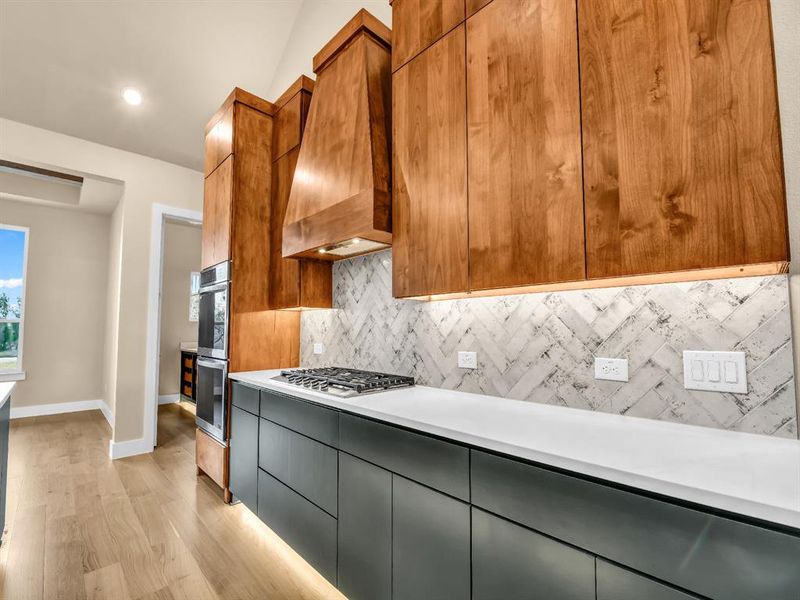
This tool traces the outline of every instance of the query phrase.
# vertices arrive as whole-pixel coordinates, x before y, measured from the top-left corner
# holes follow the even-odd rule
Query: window
[[[190,277],[190,294],[189,317],[189,322],[199,322],[199,299],[200,277],[200,272],[191,272]]]
[[[20,378],[23,371],[23,349],[25,276],[27,257],[28,228],[0,224],[0,381]]]

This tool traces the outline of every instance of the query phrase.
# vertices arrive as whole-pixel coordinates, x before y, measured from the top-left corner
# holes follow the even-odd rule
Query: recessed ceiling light
[[[142,101],[142,96],[140,92],[136,89],[132,88],[125,88],[122,93],[123,98],[127,103],[131,105],[136,106],[140,105]]]

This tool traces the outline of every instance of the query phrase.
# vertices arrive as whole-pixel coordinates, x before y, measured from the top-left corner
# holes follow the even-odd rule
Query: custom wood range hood
[[[282,252],[283,257],[310,257],[326,260],[337,260],[385,248],[391,244],[392,235],[390,187],[391,75],[390,29],[367,11],[361,9],[314,58],[313,65],[317,78],[284,221]]]

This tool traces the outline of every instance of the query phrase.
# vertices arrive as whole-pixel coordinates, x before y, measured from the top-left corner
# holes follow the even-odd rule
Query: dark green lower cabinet
[[[339,453],[338,569],[338,587],[349,600],[390,600],[392,593],[392,473],[344,453]]]
[[[392,506],[393,600],[468,600],[470,596],[470,505],[394,474],[393,479]]]
[[[337,523],[336,519],[259,468],[258,473],[258,516],[263,521],[313,567],[329,581],[335,585],[337,581]]]
[[[685,593],[613,565],[598,558],[597,563],[597,600],[696,600],[696,596]]]
[[[498,600],[502,599],[529,600],[595,600],[595,561],[593,556],[473,507],[472,512],[472,554],[473,600]],[[647,596],[641,596],[638,600],[644,600]]]
[[[259,417],[232,405],[231,416],[230,461],[229,468],[229,484],[232,494],[253,512],[257,511],[258,451]]]

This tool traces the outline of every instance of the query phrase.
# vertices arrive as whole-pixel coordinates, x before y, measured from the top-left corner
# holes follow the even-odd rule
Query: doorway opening
[[[153,448],[162,442],[185,444],[194,443],[194,361],[196,357],[197,327],[196,295],[199,285],[200,262],[202,213],[156,203],[153,207],[152,221],[148,305],[146,396],[144,423],[145,439],[151,440]],[[159,414],[164,414],[165,427],[160,427]],[[159,429],[166,438],[159,440]]]

